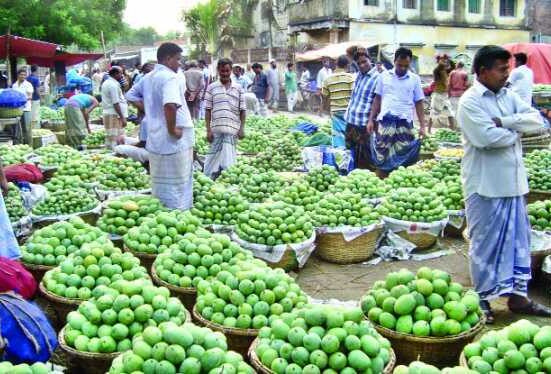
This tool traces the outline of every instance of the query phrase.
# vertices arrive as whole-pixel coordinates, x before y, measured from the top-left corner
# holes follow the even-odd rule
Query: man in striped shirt
[[[244,127],[246,115],[246,108],[245,93],[239,84],[231,81],[232,65],[232,61],[226,58],[218,60],[217,71],[218,69],[219,80],[209,85],[205,93],[206,111],[205,116],[207,132],[207,140],[212,144],[206,156],[204,167],[204,173],[211,178],[216,178],[222,170],[228,168],[235,162],[237,155],[237,138],[242,139],[244,136]]]
[[[345,148],[345,139],[346,123],[344,116],[350,100],[354,79],[353,75],[346,72],[349,62],[347,55],[341,55],[337,61],[337,68],[334,73],[323,81],[321,94],[329,99],[332,125],[332,143],[333,147]]]
[[[371,63],[369,57],[364,53],[360,53],[356,58],[359,67],[359,71],[353,86],[352,95],[345,115],[345,119],[347,123],[346,134],[346,147],[351,150],[351,154],[354,164],[354,168],[367,168],[369,163],[369,135],[366,128],[374,94],[374,90],[379,73],[375,70],[371,70]]]

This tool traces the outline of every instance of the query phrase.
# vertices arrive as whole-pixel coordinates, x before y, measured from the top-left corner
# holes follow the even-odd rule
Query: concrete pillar
[[[435,19],[435,11],[434,13],[435,5],[435,0],[419,0],[421,20],[426,21],[434,21]]]
[[[483,17],[483,23],[488,24],[494,24],[494,20],[495,18],[493,13],[494,7],[494,1],[500,1],[498,0],[485,0],[484,2]]]
[[[468,7],[468,1],[470,0],[454,0],[454,7],[453,12],[454,22],[461,23],[465,23],[466,21],[466,15]]]

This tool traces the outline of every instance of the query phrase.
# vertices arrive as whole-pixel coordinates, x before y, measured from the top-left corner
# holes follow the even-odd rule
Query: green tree
[[[116,40],[116,44],[131,45],[152,45],[156,42],[163,38],[156,32],[154,28],[150,27],[144,27],[136,29],[131,28],[127,25],[125,25],[120,38]]]
[[[23,0],[0,0],[0,32],[5,32],[9,29],[12,34],[66,45],[77,45],[80,49],[90,50],[99,48],[101,44],[101,32],[107,42],[116,38],[123,27],[122,14],[126,6],[126,0]]]

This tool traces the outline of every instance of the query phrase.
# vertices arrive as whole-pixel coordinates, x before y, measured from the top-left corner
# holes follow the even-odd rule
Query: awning
[[[308,51],[303,53],[297,53],[295,57],[297,62],[304,62],[320,60],[325,57],[328,57],[332,59],[337,59],[341,55],[345,55],[347,49],[353,46],[357,46],[365,48],[370,48],[379,44],[379,42],[372,40],[353,41],[333,44],[332,44],[317,50]]]
[[[6,48],[9,41],[10,56],[17,57],[23,57],[27,58],[30,57],[47,58],[55,55],[60,46],[56,44],[21,37],[12,35],[2,35],[0,38],[0,58],[5,58],[7,54]]]
[[[527,66],[531,68],[534,74],[534,83],[541,84],[551,84],[551,44],[535,43],[517,43],[513,44],[509,44],[502,46],[513,54],[523,52],[527,54],[528,58]]]
[[[61,62],[65,64],[65,66],[70,66],[78,64],[88,60],[96,60],[102,58],[104,54],[94,53],[61,53],[49,58],[28,57],[26,59],[29,64],[35,64],[42,67],[48,67],[53,68],[55,65],[55,63]]]

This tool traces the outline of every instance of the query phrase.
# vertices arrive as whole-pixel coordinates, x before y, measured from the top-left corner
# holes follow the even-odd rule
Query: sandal
[[[508,306],[510,311],[516,314],[525,314],[534,316],[551,317],[551,308],[545,306],[535,302],[531,300],[527,300],[527,303],[521,306],[515,305],[511,303],[510,298],[508,301]]]
[[[480,303],[480,307],[483,312],[484,312],[486,319],[486,324],[493,324],[495,320],[495,317],[492,310],[489,302],[485,300],[481,300]]]

